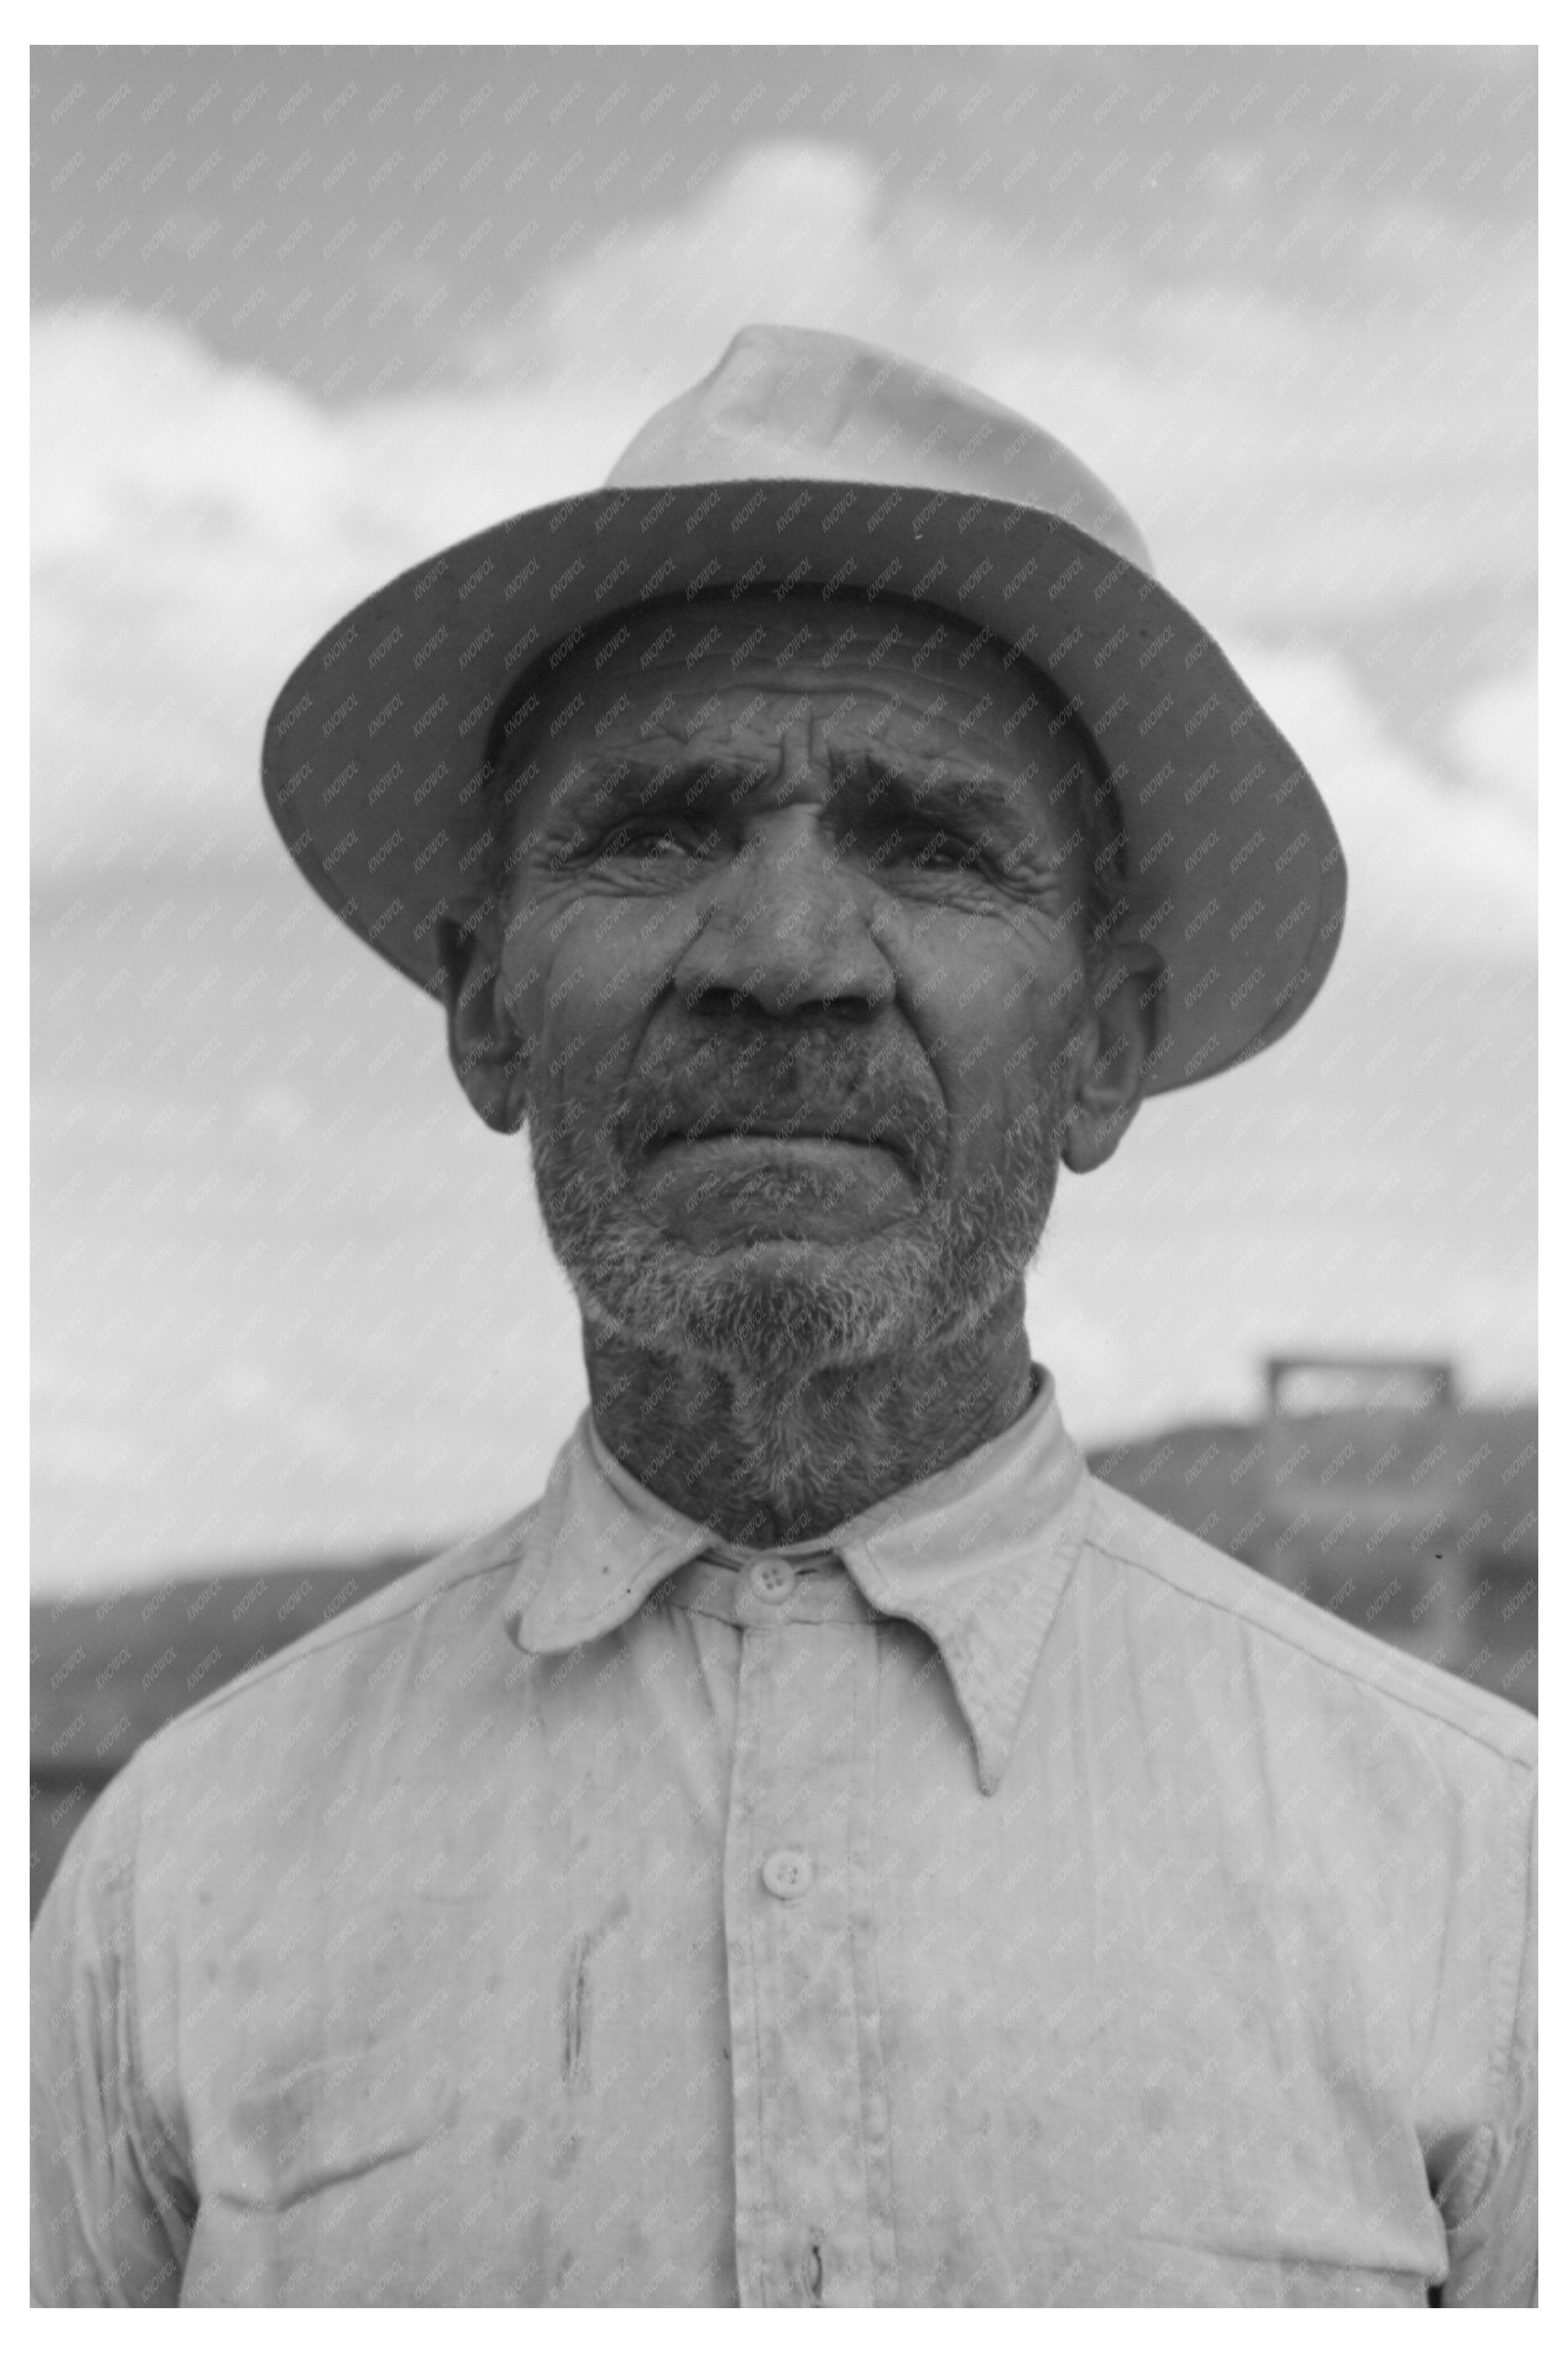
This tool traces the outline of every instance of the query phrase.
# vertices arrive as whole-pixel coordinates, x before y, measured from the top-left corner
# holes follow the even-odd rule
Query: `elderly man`
[[[389,1588],[199,1707],[141,1752],[80,1833],[37,1927],[36,2293],[58,2303],[1523,2304],[1533,2295],[1533,1725],[1519,1712],[1348,1630],[1089,1478],[1024,1332],[1024,1281],[1059,1173],[1102,1164],[1148,1092],[1205,1079],[1279,1037],[1322,982],[1344,904],[1339,846],[1310,781],[1196,623],[1163,591],[1116,501],[1050,437],[964,387],[837,335],[755,328],[638,437],[605,491],[507,522],[372,598],[301,665],[269,724],[265,785],[295,859],[348,923],[446,1004],[455,1070],[488,1124],[529,1134],[545,1226],[579,1295],[592,1405],[534,1506]]]

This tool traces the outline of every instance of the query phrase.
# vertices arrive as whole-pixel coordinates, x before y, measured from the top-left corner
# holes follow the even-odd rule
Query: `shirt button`
[[[793,1591],[796,1581],[796,1571],[786,1560],[770,1558],[756,1562],[751,1567],[749,1577],[752,1592],[762,1601],[775,1605],[784,1602]]]
[[[804,1895],[809,1889],[814,1880],[814,1868],[810,1856],[802,1850],[785,1848],[774,1851],[763,1862],[761,1874],[764,1887],[775,1897],[786,1901]]]

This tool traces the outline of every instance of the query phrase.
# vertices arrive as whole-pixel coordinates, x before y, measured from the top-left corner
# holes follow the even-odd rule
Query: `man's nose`
[[[816,808],[799,806],[762,815],[752,828],[744,855],[735,858],[719,883],[704,923],[682,958],[674,979],[691,1005],[717,997],[748,1004],[775,1018],[822,1008],[862,1018],[892,999],[895,976],[869,926],[868,914],[841,851],[826,832]]]

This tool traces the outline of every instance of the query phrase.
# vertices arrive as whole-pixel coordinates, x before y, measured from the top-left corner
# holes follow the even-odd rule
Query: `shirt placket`
[[[735,2119],[737,2270],[742,2305],[871,2305],[886,2258],[886,2190],[878,2184],[881,2147],[879,2062],[863,1877],[875,1686],[875,1628],[868,1623],[821,1623],[792,1617],[789,1564],[762,1561],[744,1573],[740,1592],[742,1635],[733,1774],[727,1834],[725,1894]]]

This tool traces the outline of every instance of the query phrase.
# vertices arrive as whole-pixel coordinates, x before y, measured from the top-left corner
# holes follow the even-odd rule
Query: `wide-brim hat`
[[[955,380],[848,337],[819,331],[753,325],[737,335],[710,375],[653,417],[599,489],[511,516],[400,575],[353,610],[300,662],[269,714],[263,751],[263,791],[293,859],[330,906],[379,954],[435,996],[442,994],[442,918],[473,915],[487,896],[484,765],[492,719],[519,672],[616,613],[664,598],[745,591],[910,600],[957,617],[1047,672],[1098,745],[1116,788],[1122,824],[1127,927],[1158,948],[1167,967],[1151,1092],[1193,1083],[1269,1045],[1297,1020],[1325,979],[1343,923],[1345,865],[1331,818],[1300,762],[1200,623],[1158,584],[1138,529],[1104,484],[1047,432]]]

